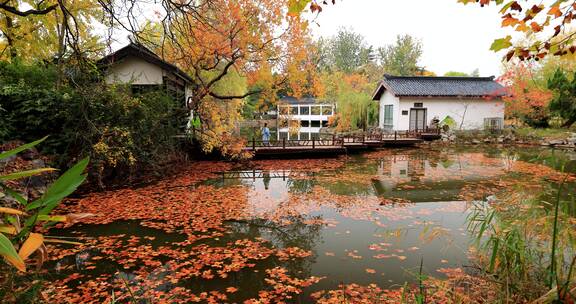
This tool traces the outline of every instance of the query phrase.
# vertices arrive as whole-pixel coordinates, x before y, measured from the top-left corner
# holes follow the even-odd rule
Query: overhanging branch
[[[208,94],[213,97],[218,99],[225,100],[238,99],[242,99],[255,94],[261,93],[261,90],[256,90],[258,91],[253,91],[240,95],[228,95],[224,96],[216,94],[217,93],[209,92]]]
[[[44,9],[32,9],[24,11],[20,11],[14,7],[4,4],[0,3],[0,9],[19,16],[26,17],[30,15],[45,15],[54,10],[59,6],[57,4],[53,5],[50,6]]]

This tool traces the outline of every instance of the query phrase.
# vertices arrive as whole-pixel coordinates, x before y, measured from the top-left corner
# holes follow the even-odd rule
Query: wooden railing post
[[[253,137],[252,142],[252,147],[254,151],[256,147],[255,141],[255,137]]]
[[[286,138],[283,138],[283,146],[282,146],[284,150],[286,147]]]
[[[394,139],[396,142],[397,138],[397,131],[395,131],[394,134]]]
[[[312,147],[314,150],[315,146],[315,137],[312,137]]]

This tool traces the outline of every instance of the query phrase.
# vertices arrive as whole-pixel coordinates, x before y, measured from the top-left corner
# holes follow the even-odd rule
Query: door
[[[427,109],[417,108],[413,108],[410,110],[409,125],[409,129],[412,130],[424,130],[426,127],[426,123]]]

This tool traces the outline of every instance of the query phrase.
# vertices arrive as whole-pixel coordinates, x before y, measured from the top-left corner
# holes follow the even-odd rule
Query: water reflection
[[[217,193],[232,189],[241,189],[234,193],[241,206],[238,218],[228,218],[218,236],[196,240],[185,245],[186,252],[195,246],[204,246],[208,249],[220,248],[225,252],[239,240],[266,240],[266,246],[283,249],[296,247],[311,252],[311,256],[284,260],[274,255],[265,259],[249,261],[253,266],[229,273],[225,276],[208,279],[198,276],[175,283],[162,282],[166,290],[182,285],[197,294],[204,291],[221,290],[229,286],[237,287],[239,291],[228,296],[232,303],[259,296],[257,291],[268,288],[266,270],[279,266],[287,269],[292,276],[302,278],[312,276],[327,277],[307,290],[292,301],[306,303],[311,292],[324,289],[336,289],[339,283],[376,284],[384,288],[400,286],[406,282],[415,282],[417,269],[423,260],[425,273],[438,277],[443,276],[438,269],[463,267],[469,264],[468,250],[472,237],[466,229],[470,201],[484,199],[489,196],[507,195],[519,188],[523,191],[534,191],[542,201],[557,189],[534,176],[535,171],[544,169],[526,162],[536,162],[554,168],[566,168],[575,155],[545,150],[513,149],[505,150],[468,148],[435,150],[417,149],[382,150],[359,155],[328,160],[256,161],[238,170],[219,173],[218,177],[196,186],[211,189],[203,193]],[[142,220],[94,226],[75,226],[76,230],[93,237],[121,234],[141,236],[140,242],[152,251],[158,249],[166,250],[175,243],[182,242],[184,235],[165,233],[157,229],[143,228],[148,222]],[[164,265],[151,273],[158,282],[171,273]],[[118,265],[104,262],[99,271],[114,273]],[[574,199],[574,184],[564,187],[563,197]],[[132,281],[134,270],[128,269],[122,272]],[[576,212],[573,204],[564,206],[571,215]],[[64,236],[76,235],[74,230],[59,231]],[[525,185],[539,184],[533,189]]]

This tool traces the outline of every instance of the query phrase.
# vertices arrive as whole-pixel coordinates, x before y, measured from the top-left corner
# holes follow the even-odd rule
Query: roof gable
[[[165,70],[173,73],[187,82],[193,82],[189,75],[174,65],[167,62],[161,59],[160,57],[150,50],[142,45],[137,43],[132,42],[124,47],[108,55],[101,59],[97,62],[99,66],[107,67],[127,57],[132,56],[143,59],[145,61],[160,67]]]
[[[379,100],[386,89],[397,97],[461,97],[465,98],[484,97],[500,97],[505,95],[505,91],[504,87],[495,81],[493,76],[489,77],[445,77],[405,76],[397,76],[385,75],[383,80],[379,84],[373,95],[373,100]]]

